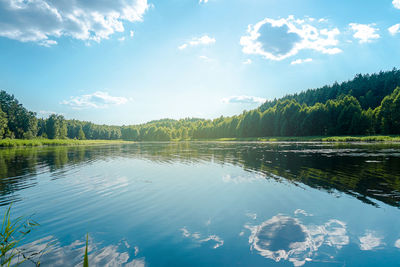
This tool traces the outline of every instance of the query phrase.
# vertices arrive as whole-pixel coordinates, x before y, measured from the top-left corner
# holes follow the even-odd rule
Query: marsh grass
[[[33,220],[29,217],[28,218],[21,216],[11,221],[11,204],[6,211],[4,215],[0,233],[0,266],[17,266],[27,261],[31,262],[36,266],[40,266],[40,258],[45,252],[49,248],[46,246],[43,250],[32,253],[29,252],[29,248],[24,248],[24,249],[20,246],[23,241],[28,234],[35,228],[39,226],[37,222]]]
[[[248,141],[271,142],[282,142],[286,141],[291,142],[400,142],[400,136],[385,136],[378,135],[374,136],[317,136],[295,137],[266,137],[244,138],[227,138],[209,139],[205,139],[193,140],[196,141],[226,141],[224,142],[233,141],[237,141],[235,142],[244,141]]]
[[[95,145],[116,144],[124,144],[133,143],[132,141],[114,140],[86,140],[64,139],[43,139],[39,138],[37,139],[4,139],[0,140],[0,147],[22,147],[51,146],[66,146],[89,145]]]
[[[88,233],[86,236],[86,242],[85,251],[84,258],[83,267],[87,267],[89,266],[88,259]]]

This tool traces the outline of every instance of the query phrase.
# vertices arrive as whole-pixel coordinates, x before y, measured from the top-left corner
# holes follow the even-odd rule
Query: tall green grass
[[[30,218],[26,218],[22,216],[15,219],[11,220],[11,204],[5,212],[0,232],[0,266],[17,266],[23,264],[24,262],[29,261],[37,267],[41,265],[40,258],[48,250],[51,245],[51,242],[46,245],[45,248],[39,251],[29,254],[29,247],[25,248],[21,247],[20,245],[28,234],[40,224]],[[83,267],[89,267],[88,254],[88,233],[86,239]]]
[[[88,233],[86,236],[86,242],[85,251],[84,258],[83,267],[89,267],[88,258]]]
[[[210,139],[206,139],[192,140],[195,141],[248,141],[271,142],[289,141],[296,142],[339,142],[400,142],[400,136],[383,136],[377,135],[375,136],[328,136],[330,137],[322,136],[316,136],[294,137],[267,137],[233,138],[224,138]]]
[[[29,218],[25,218],[21,216],[17,218],[12,221],[11,218],[11,205],[6,211],[3,218],[2,226],[0,232],[0,266],[18,266],[26,261],[30,261],[36,265],[36,266],[40,266],[40,261],[35,262],[33,259],[33,255],[27,255],[24,250],[20,248],[20,244],[25,238],[35,227],[39,226],[39,224],[33,220]],[[39,255],[42,251],[34,254],[35,256]]]
[[[4,139],[0,140],[0,147],[21,147],[26,146],[30,147],[41,146],[66,146],[87,145],[92,145],[115,144],[119,144],[132,143],[131,141],[113,140],[86,140],[64,139],[43,139],[37,138],[39,139]]]

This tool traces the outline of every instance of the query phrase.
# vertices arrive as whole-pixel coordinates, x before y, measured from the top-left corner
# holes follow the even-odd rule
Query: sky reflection
[[[244,226],[251,231],[249,241],[252,250],[256,250],[262,256],[273,260],[277,262],[284,260],[292,262],[294,266],[303,266],[307,261],[320,260],[317,256],[317,252],[321,247],[326,246],[334,248],[338,250],[344,246],[349,244],[349,236],[347,235],[346,224],[338,220],[333,219],[322,225],[304,225],[299,219],[279,214],[270,219],[254,226],[248,225]],[[323,260],[332,260],[333,257],[329,257]]]

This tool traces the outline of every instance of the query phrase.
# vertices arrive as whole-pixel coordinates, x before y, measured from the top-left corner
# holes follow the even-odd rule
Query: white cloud
[[[67,36],[76,39],[87,41],[94,41],[99,42],[103,39],[108,39],[111,34],[124,31],[123,22],[129,22],[142,21],[143,15],[149,7],[147,0],[119,0],[111,1],[63,0],[34,0],[30,1],[18,0],[4,0],[0,2],[0,36],[24,42],[36,42],[41,45],[49,46],[58,43],[52,39]]]
[[[400,9],[400,0],[393,0],[392,2],[393,6],[397,9]]]
[[[376,25],[374,24],[366,24],[350,23],[349,25],[351,29],[355,32],[353,35],[354,38],[359,39],[359,43],[367,43],[371,42],[375,39],[379,39],[380,37],[381,36],[377,33],[380,29],[373,27]]]
[[[107,92],[97,91],[97,92],[80,96],[72,97],[68,100],[65,100],[60,103],[71,107],[76,109],[93,108],[106,108],[112,105],[120,105],[128,103],[128,99],[124,97],[118,97],[112,96]]]
[[[178,49],[182,50],[190,46],[206,45],[210,45],[215,43],[217,39],[209,37],[208,35],[204,35],[204,36],[192,38],[191,40],[186,43],[185,43],[178,47]]]
[[[299,59],[295,60],[290,63],[291,65],[304,64],[302,63],[312,62],[312,58],[307,58],[305,59]]]
[[[117,39],[121,42],[125,41],[126,38],[125,37],[121,37]]]
[[[396,24],[388,28],[389,33],[394,36],[395,35],[400,32],[400,23],[398,24]]]
[[[210,62],[215,61],[213,59],[203,55],[200,55],[199,58],[205,62]]]
[[[383,244],[382,241],[383,238],[378,236],[373,232],[367,232],[365,235],[359,238],[360,242],[360,249],[363,250],[372,250],[382,245]]]
[[[222,99],[222,102],[225,103],[231,103],[250,104],[260,104],[264,103],[267,99],[259,97],[242,95],[243,96],[232,96],[225,98]]]
[[[247,65],[252,64],[252,60],[250,59],[248,59],[244,61],[243,64]]]
[[[132,29],[130,32],[130,37],[133,38],[134,36],[134,31]]]
[[[199,0],[199,4],[204,3],[208,3],[208,0]]]
[[[336,54],[343,51],[337,47],[339,42],[336,37],[340,34],[339,29],[335,28],[331,29],[321,28],[306,23],[305,20],[295,19],[293,15],[288,17],[289,18],[276,20],[267,18],[253,25],[248,25],[248,35],[241,37],[240,44],[243,46],[242,51],[246,54],[255,54],[263,56],[268,59],[278,61],[296,55],[299,51],[307,49],[317,51],[326,54]]]
[[[187,48],[188,45],[186,43],[181,45],[177,48],[180,50],[184,50],[183,49]]]
[[[49,47],[57,44],[57,41],[48,39],[44,40],[42,40],[37,43],[42,46]]]
[[[396,248],[400,248],[400,239],[398,239],[397,241],[396,239],[395,246]]]

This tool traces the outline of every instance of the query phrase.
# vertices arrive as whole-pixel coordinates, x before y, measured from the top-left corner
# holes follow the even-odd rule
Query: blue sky
[[[265,99],[279,98],[283,95],[350,79],[357,73],[370,73],[399,67],[400,49],[400,0],[207,0],[165,0],[161,1],[131,0],[97,1],[76,0],[1,0],[0,8],[0,88],[15,95],[27,108],[45,116],[54,111],[67,117],[99,123],[122,125],[142,123],[153,119],[195,117],[212,118],[237,114],[256,107]]]

